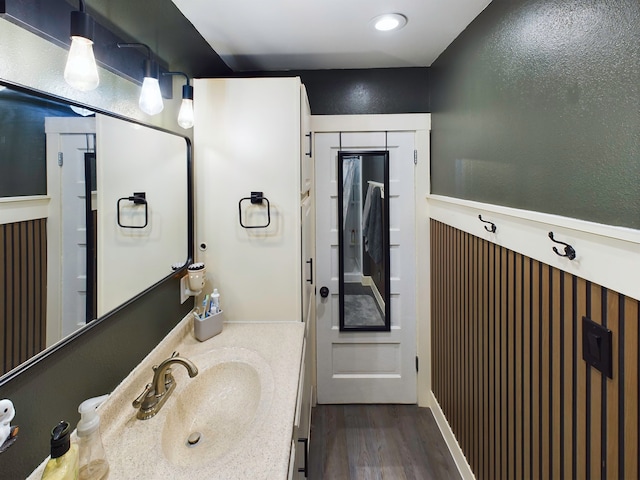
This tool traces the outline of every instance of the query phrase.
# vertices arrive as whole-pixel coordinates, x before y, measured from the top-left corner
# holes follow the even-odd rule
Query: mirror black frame
[[[44,360],[111,317],[136,301],[143,296],[168,280],[181,277],[186,273],[188,265],[193,262],[195,253],[194,244],[194,188],[192,143],[190,138],[167,129],[151,125],[88,105],[17,84],[12,83],[5,80],[0,80],[0,85],[30,95],[54,102],[89,109],[95,113],[107,116],[176,136],[185,140],[187,156],[186,160],[187,164],[187,257],[183,266],[167,275],[104,315],[89,322],[79,329],[38,353],[13,369],[0,376],[0,387],[10,382],[30,368]]]
[[[384,325],[377,326],[373,325],[355,326],[345,325],[344,284],[344,262],[343,189],[343,161],[344,157],[375,155],[384,157],[384,186],[385,192],[389,192],[389,150],[369,151],[338,151],[337,162],[338,212],[338,254],[339,260],[338,264],[339,272],[339,332],[391,331],[391,309],[390,300],[391,296],[390,281],[390,232],[389,225],[383,230],[384,236],[384,250],[385,288],[384,294],[385,306]],[[383,202],[383,216],[389,220],[389,195],[385,194]]]

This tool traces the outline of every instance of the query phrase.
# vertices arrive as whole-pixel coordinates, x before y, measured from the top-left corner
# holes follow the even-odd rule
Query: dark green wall
[[[259,72],[243,73],[235,75],[243,77],[260,76],[299,76],[306,88],[312,114],[317,115],[387,114],[418,113],[429,113],[429,68],[419,68],[357,69],[284,71],[280,72]]]
[[[45,117],[74,117],[78,116],[66,105],[30,95],[7,88],[0,91],[0,197],[7,197],[37,195],[47,195]]]
[[[317,115],[380,114],[424,113],[429,111],[429,98],[428,94],[429,68],[392,68],[388,69],[297,71],[306,87],[312,114]]]
[[[179,279],[172,278],[163,282],[144,295],[84,333],[79,340],[69,343],[9,382],[0,387],[0,398],[10,398],[14,404],[17,413],[12,424],[20,427],[18,440],[5,452],[0,455],[0,479],[23,479],[49,455],[50,429],[61,420],[68,420],[74,429],[79,419],[78,406],[85,399],[111,392],[146,355],[193,307],[193,302],[187,301],[183,306],[178,303]],[[140,384],[141,392],[145,385]]]
[[[432,193],[568,216],[608,224],[640,228],[640,2],[636,0],[512,0],[495,0],[431,66],[432,150]]]

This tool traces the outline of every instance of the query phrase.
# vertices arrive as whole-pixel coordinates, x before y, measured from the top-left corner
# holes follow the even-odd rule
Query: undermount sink
[[[193,468],[218,460],[226,454],[242,447],[249,435],[258,427],[269,409],[273,392],[273,379],[269,368],[252,350],[238,349],[225,349],[213,363],[205,355],[191,359],[198,367],[200,372],[195,378],[187,380],[184,388],[176,389],[163,409],[166,409],[161,438],[162,453],[168,462],[179,467]]]

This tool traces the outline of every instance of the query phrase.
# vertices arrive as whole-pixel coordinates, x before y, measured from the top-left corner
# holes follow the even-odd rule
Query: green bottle
[[[70,436],[71,430],[68,422],[62,421],[52,429],[51,436],[51,458],[46,464],[42,478],[44,480],[78,480],[78,448],[76,444],[71,445]]]

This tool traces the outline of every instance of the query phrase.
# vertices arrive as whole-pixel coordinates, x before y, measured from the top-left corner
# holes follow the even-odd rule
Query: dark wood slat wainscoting
[[[46,251],[47,241],[46,218],[0,225],[0,375],[5,373],[44,349],[46,345],[46,290],[47,264]]]
[[[638,377],[640,363],[639,344],[640,302],[439,222],[431,219],[431,238],[433,391],[476,477],[480,479],[638,479],[640,417],[638,403],[640,385]],[[582,321],[583,315],[610,329],[613,335],[613,379],[587,365],[582,356]]]

